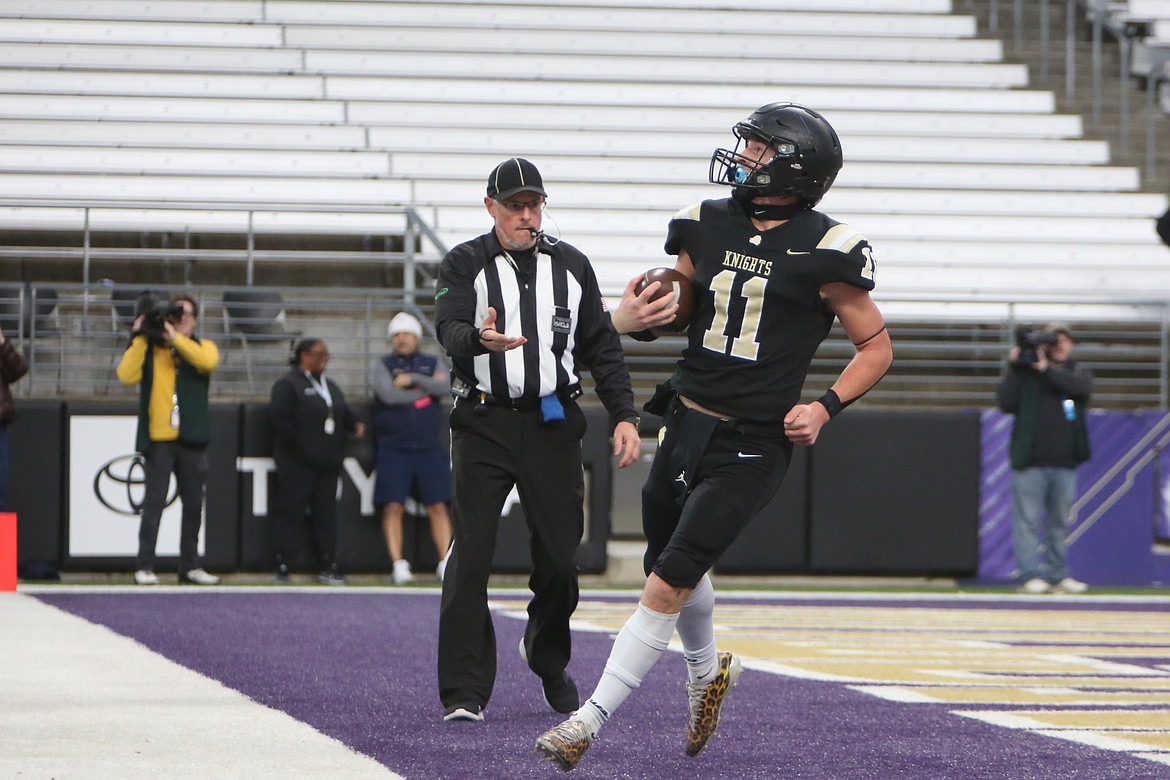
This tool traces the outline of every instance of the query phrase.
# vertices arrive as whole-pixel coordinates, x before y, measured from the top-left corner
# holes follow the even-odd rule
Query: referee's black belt
[[[470,397],[476,402],[488,406],[508,408],[519,412],[533,412],[538,410],[540,406],[539,398],[526,397],[514,398],[504,398],[489,394],[477,392]]]
[[[517,398],[505,398],[482,392],[470,393],[469,400],[489,406],[508,408],[520,412],[533,412],[540,409],[541,401],[539,397],[525,396]],[[581,396],[583,392],[579,383],[560,389],[556,393],[564,404]]]

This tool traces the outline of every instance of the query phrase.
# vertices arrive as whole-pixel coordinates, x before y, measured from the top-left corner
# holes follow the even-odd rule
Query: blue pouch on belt
[[[540,422],[544,425],[550,425],[565,421],[564,407],[559,397],[555,393],[540,398]]]

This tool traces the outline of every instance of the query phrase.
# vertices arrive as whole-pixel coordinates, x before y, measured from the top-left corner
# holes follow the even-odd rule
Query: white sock
[[[687,662],[689,679],[694,682],[705,683],[710,682],[718,672],[718,657],[714,633],[713,616],[715,593],[709,575],[705,574],[696,586],[684,604],[677,623],[677,630],[683,646],[684,657]]]
[[[640,684],[668,646],[678,619],[678,615],[657,612],[641,604],[618,633],[602,676],[595,691],[572,718],[586,724],[595,735],[613,713]]]

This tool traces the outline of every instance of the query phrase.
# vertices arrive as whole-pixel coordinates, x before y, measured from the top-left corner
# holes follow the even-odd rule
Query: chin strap
[[[733,197],[739,204],[748,216],[757,219],[770,221],[790,219],[803,211],[811,209],[813,205],[803,199],[795,203],[784,205],[771,205],[757,204],[751,200],[756,195],[750,191],[737,188],[733,193]]]

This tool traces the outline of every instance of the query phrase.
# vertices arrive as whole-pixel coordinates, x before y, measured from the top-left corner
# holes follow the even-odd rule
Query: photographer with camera
[[[998,408],[1015,416],[1010,445],[1014,507],[1013,544],[1021,592],[1036,594],[1052,592],[1084,593],[1088,586],[1070,576],[1065,552],[1070,509],[1076,494],[1076,467],[1091,457],[1085,414],[1093,383],[1092,373],[1072,361],[1073,340],[1068,325],[1053,322],[1040,331],[1025,329],[1017,331],[1017,342],[1009,354],[1009,363],[997,392]]]
[[[197,546],[202,517],[207,467],[206,448],[211,435],[208,396],[210,376],[220,362],[217,346],[211,341],[194,336],[198,314],[197,302],[188,294],[178,294],[166,303],[146,293],[139,298],[129,344],[117,368],[117,377],[126,385],[140,385],[136,449],[143,455],[145,491],[141,513],[135,582],[140,585],[156,585],[160,581],[154,571],[156,541],[172,472],[176,478],[182,508],[178,580],[180,584],[219,585],[220,579],[199,567]]]

